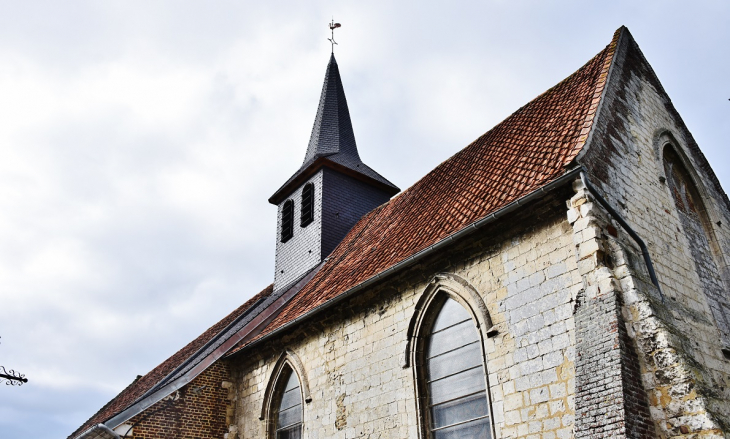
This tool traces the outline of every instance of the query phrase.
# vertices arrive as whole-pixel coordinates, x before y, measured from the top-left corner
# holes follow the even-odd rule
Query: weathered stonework
[[[628,336],[626,326],[621,314],[622,297],[620,284],[614,272],[614,257],[610,247],[609,238],[612,234],[618,236],[618,230],[611,224],[610,219],[587,191],[582,181],[578,180],[574,184],[577,193],[568,204],[568,217],[573,226],[579,270],[584,279],[584,288],[576,303],[575,313],[577,346],[576,378],[576,414],[575,437],[619,437],[648,438],[655,437],[655,427],[652,421],[634,346]]]
[[[606,91],[600,117],[595,127],[590,147],[578,160],[609,201],[647,243],[665,296],[663,301],[649,280],[638,249],[622,231],[618,229],[618,237],[607,240],[616,248],[610,255],[616,279],[620,282],[623,307],[622,313],[628,333],[635,342],[644,384],[659,437],[692,436],[722,437],[730,424],[730,362],[722,355],[723,341],[718,328],[718,306],[712,307],[712,296],[719,289],[727,290],[727,263],[725,257],[730,249],[730,235],[726,226],[730,218],[727,198],[708,165],[634,41],[622,37],[611,75],[615,78]],[[700,192],[710,224],[710,232],[715,250],[714,255],[697,257],[697,238],[678,209],[664,169],[664,149],[669,143],[682,158]],[[702,259],[707,266],[708,257],[714,258],[715,269],[702,267]]]
[[[419,414],[416,408],[414,375],[407,360],[408,328],[420,298],[437,273],[451,273],[468,283],[480,295],[499,334],[493,338],[483,337],[495,432],[498,437],[572,438],[574,417],[575,361],[573,310],[575,298],[582,286],[570,231],[559,202],[555,201],[529,214],[542,220],[543,226],[529,228],[500,226],[449,252],[446,259],[438,258],[351,300],[326,316],[315,318],[278,340],[256,347],[257,359],[233,357],[237,407],[237,429],[240,439],[265,437],[265,423],[256,417],[265,401],[265,391],[277,357],[285,347],[300,356],[311,387],[312,401],[304,406],[304,435],[309,438],[342,437],[419,437]]]

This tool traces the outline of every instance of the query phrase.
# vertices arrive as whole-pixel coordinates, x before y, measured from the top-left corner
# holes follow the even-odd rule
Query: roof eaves
[[[392,196],[398,193],[400,189],[378,174],[374,171],[370,170],[384,180],[382,181],[365,174],[358,170],[329,159],[329,157],[337,154],[329,154],[327,155],[320,155],[304,167],[299,170],[267,200],[269,203],[277,205],[285,199],[299,186],[323,167],[326,166],[333,169],[369,184],[382,190]]]
[[[216,361],[223,357],[233,348],[240,343],[249,340],[258,335],[288,302],[311,280],[322,267],[322,263],[304,275],[288,288],[283,288],[262,299],[249,309],[253,311],[259,307],[258,313],[247,323],[241,328],[230,333],[230,329],[237,327],[234,322],[216,336],[226,338],[215,350],[199,361],[185,373],[167,382],[160,387],[155,386],[139,398],[131,405],[107,420],[104,424],[114,428],[130,419],[179,389],[186,385]]]
[[[468,235],[526,204],[547,193],[570,182],[579,177],[583,168],[579,166],[568,171],[562,175],[492,213],[466,226],[454,233],[382,271],[377,274],[330,299],[318,306],[305,312],[299,316],[246,345],[240,345],[227,356],[237,355],[281,333],[348,298],[365,288],[409,267],[419,261]]]
[[[119,435],[104,424],[97,424],[82,432],[76,439],[120,439]]]
[[[77,438],[80,434],[99,422],[105,422],[113,416],[125,410],[142,396],[134,396],[137,391],[146,393],[160,382],[170,376],[169,371],[160,378],[155,377],[159,370],[166,370],[165,367],[168,363],[172,363],[172,368],[176,369],[181,363],[201,354],[201,349],[197,348],[191,353],[185,352],[199,340],[203,339],[203,344],[207,345],[209,341],[230,328],[231,322],[237,319],[240,315],[248,312],[260,299],[272,295],[273,284],[265,288],[227,316],[209,328],[197,338],[168,358],[143,376],[137,376],[135,380],[108,402],[75,431],[68,438]]]

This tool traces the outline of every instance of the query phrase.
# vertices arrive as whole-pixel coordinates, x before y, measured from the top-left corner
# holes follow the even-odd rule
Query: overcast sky
[[[4,438],[59,438],[69,434],[138,375],[148,371],[273,280],[275,208],[265,200],[302,164],[330,51],[328,23],[333,16],[341,24],[335,48],[361,156],[366,163],[403,189],[527,102],[580,67],[609,43],[615,29],[627,25],[727,190],[730,186],[727,145],[730,137],[730,7],[728,2],[611,1],[595,8],[582,1],[505,1],[441,2],[437,6],[421,1],[316,2],[238,1],[0,1],[0,364],[24,372],[31,381],[22,387],[0,386],[0,435]]]

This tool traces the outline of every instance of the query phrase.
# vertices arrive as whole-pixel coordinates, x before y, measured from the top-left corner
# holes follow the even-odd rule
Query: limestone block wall
[[[583,285],[578,270],[570,224],[566,221],[564,204],[571,191],[567,192],[541,206],[527,206],[523,215],[510,218],[509,224],[497,225],[395,278],[349,300],[338,307],[305,322],[289,332],[230,359],[234,377],[235,425],[231,425],[228,438],[266,438],[266,422],[260,419],[265,391],[273,369],[282,352],[289,349],[299,357],[308,381],[312,400],[304,405],[304,437],[309,439],[342,437],[419,438],[419,415],[417,411],[414,366],[407,361],[408,327],[416,311],[416,305],[437,274],[465,282],[476,290],[499,334],[492,338],[483,337],[493,420],[496,437],[573,438],[575,379],[574,303]],[[479,328],[483,335],[490,328]]]
[[[727,198],[705,159],[632,38],[626,33],[621,39],[602,106],[586,153],[578,158],[607,199],[648,244],[665,298],[661,300],[650,283],[637,248],[619,229],[617,242],[622,242],[621,251],[613,257],[625,261],[625,272],[617,274],[622,286],[623,313],[628,331],[637,349],[644,384],[648,390],[652,416],[658,423],[663,435],[719,434],[716,429],[727,431],[730,423],[730,362],[723,354],[725,340],[717,325],[729,317],[721,302],[728,299],[728,256],[730,252],[730,215]],[[685,164],[698,188],[709,220],[707,225],[712,254],[709,258],[696,258],[697,240],[683,222],[682,214],[676,207],[663,165],[663,147],[670,142]],[[704,415],[707,421],[698,421]]]

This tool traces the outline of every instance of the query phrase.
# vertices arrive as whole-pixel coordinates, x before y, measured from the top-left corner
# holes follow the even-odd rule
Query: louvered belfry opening
[[[294,204],[292,200],[287,200],[284,205],[282,210],[281,233],[281,242],[285,242],[289,240],[293,237],[294,209]]]
[[[447,298],[436,318],[428,337],[425,361],[427,366],[426,378],[428,397],[428,411],[430,438],[435,439],[465,438],[476,439],[489,439],[491,435],[490,414],[487,397],[485,371],[479,335],[471,317],[457,301]]]
[[[304,187],[302,193],[301,216],[301,227],[305,227],[314,221],[314,186],[311,182]]]

